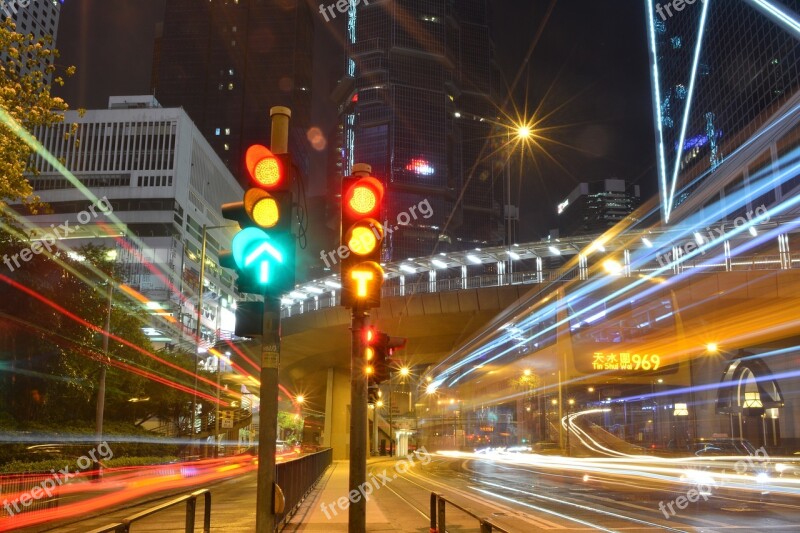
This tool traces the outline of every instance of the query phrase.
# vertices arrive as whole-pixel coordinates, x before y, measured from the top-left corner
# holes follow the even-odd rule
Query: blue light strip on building
[[[686,105],[681,130],[679,144],[679,148],[677,152],[670,190],[668,196],[668,202],[665,213],[665,223],[669,221],[669,215],[673,206],[679,171],[680,171],[680,161],[683,155],[683,147],[694,95],[699,60],[706,28],[708,11],[711,4],[711,0],[707,0],[704,4],[695,48]]]
[[[763,0],[744,0],[752,5],[757,10],[765,14],[793,33],[796,38],[800,38],[800,21],[796,18],[797,15],[783,6],[776,5],[776,3]]]
[[[644,0],[647,7],[650,50],[651,56],[654,98],[655,123],[657,132],[658,148],[657,168],[658,172],[662,197],[662,208],[665,221],[669,219],[669,212],[667,209],[667,189],[666,166],[661,105],[660,82],[658,60],[655,31],[655,17],[652,0]]]

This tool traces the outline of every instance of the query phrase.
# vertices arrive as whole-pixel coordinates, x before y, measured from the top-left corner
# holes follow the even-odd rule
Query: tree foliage
[[[50,36],[38,40],[33,34],[17,34],[14,23],[9,19],[0,24],[0,49],[6,52],[7,59],[0,61],[0,107],[20,126],[31,133],[36,126],[50,126],[64,121],[63,112],[69,108],[63,98],[51,96],[51,86],[48,79],[54,75],[53,83],[63,85],[64,81],[57,65],[59,54]],[[37,169],[28,167],[33,150],[4,120],[0,120],[0,208],[5,208],[5,201],[22,200],[34,211],[39,206],[30,183],[25,177],[25,172],[37,173]],[[75,73],[75,67],[63,68],[63,75],[69,76]]]
[[[53,257],[39,255],[12,272],[2,268],[0,282],[0,422],[15,429],[45,425],[56,429],[61,425],[72,423],[91,425],[94,420],[99,371],[103,364],[107,364],[106,419],[134,424],[134,420],[154,416],[180,424],[187,419],[191,396],[172,388],[159,381],[178,382],[191,386],[189,377],[155,360],[152,346],[141,328],[149,323],[149,315],[117,291],[112,292],[110,331],[115,336],[109,339],[107,359],[103,346],[104,335],[96,330],[104,327],[109,305],[106,277],[97,274],[113,275],[113,262],[105,259],[106,249],[88,246],[80,250],[80,258],[59,252]],[[169,354],[154,354],[184,368],[189,367],[189,359]],[[24,243],[0,244],[0,255],[18,253],[13,247]],[[137,405],[138,413],[133,413],[129,399],[148,397],[148,402]],[[136,371],[147,372],[160,378],[153,380]]]

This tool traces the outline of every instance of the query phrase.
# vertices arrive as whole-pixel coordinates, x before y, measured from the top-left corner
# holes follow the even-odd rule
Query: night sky
[[[558,1],[514,96],[514,105],[519,109],[539,109],[538,116],[549,115],[541,125],[547,127],[552,141],[543,144],[554,161],[534,150],[535,163],[528,159],[522,178],[520,241],[544,237],[556,223],[555,206],[581,181],[593,181],[615,177],[639,183],[646,198],[657,191],[644,12],[642,2],[598,2],[594,0]],[[58,93],[74,108],[105,108],[110,95],[146,94],[150,92],[153,40],[166,0],[68,0],[62,9],[58,40],[62,64],[78,66],[78,72]],[[492,0],[495,57],[509,84],[515,76],[547,10],[551,0]],[[335,47],[337,26],[320,21],[315,44],[314,122],[328,132],[336,111],[327,107],[332,64],[341,64],[342,52]],[[313,172],[311,191],[324,192],[324,169]]]

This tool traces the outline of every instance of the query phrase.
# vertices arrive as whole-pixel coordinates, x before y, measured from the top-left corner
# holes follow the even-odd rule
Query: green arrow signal
[[[249,267],[254,262],[266,254],[272,257],[279,262],[283,262],[283,258],[279,251],[268,242],[262,242],[257,248],[247,255],[245,262],[245,267]],[[260,264],[259,273],[259,282],[263,284],[267,284],[269,280],[269,259],[262,259]]]

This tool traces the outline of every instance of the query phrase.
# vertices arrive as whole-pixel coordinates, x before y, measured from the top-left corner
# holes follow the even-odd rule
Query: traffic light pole
[[[278,371],[280,355],[280,296],[264,295],[264,307],[261,355],[259,433],[257,489],[256,533],[273,533],[275,526],[274,502],[275,498],[275,460],[277,433],[278,393]]]
[[[356,306],[352,309],[352,322],[351,327],[352,339],[351,362],[351,406],[349,492],[359,492],[359,487],[366,482],[367,435],[368,419],[367,396],[367,380],[365,370],[366,359],[364,355],[363,336],[368,314]],[[351,502],[349,508],[349,533],[366,533],[366,500],[362,498]]]
[[[275,517],[277,512],[283,512],[283,501],[277,502],[277,495],[283,493],[277,488],[275,476],[275,461],[277,434],[278,400],[280,345],[280,330],[281,294],[267,288],[264,295],[264,307],[262,329],[262,346],[261,355],[259,432],[257,488],[256,533],[273,533],[275,528]],[[291,111],[287,108],[278,106],[270,109],[271,123],[271,147],[275,154],[288,154],[288,134]]]

